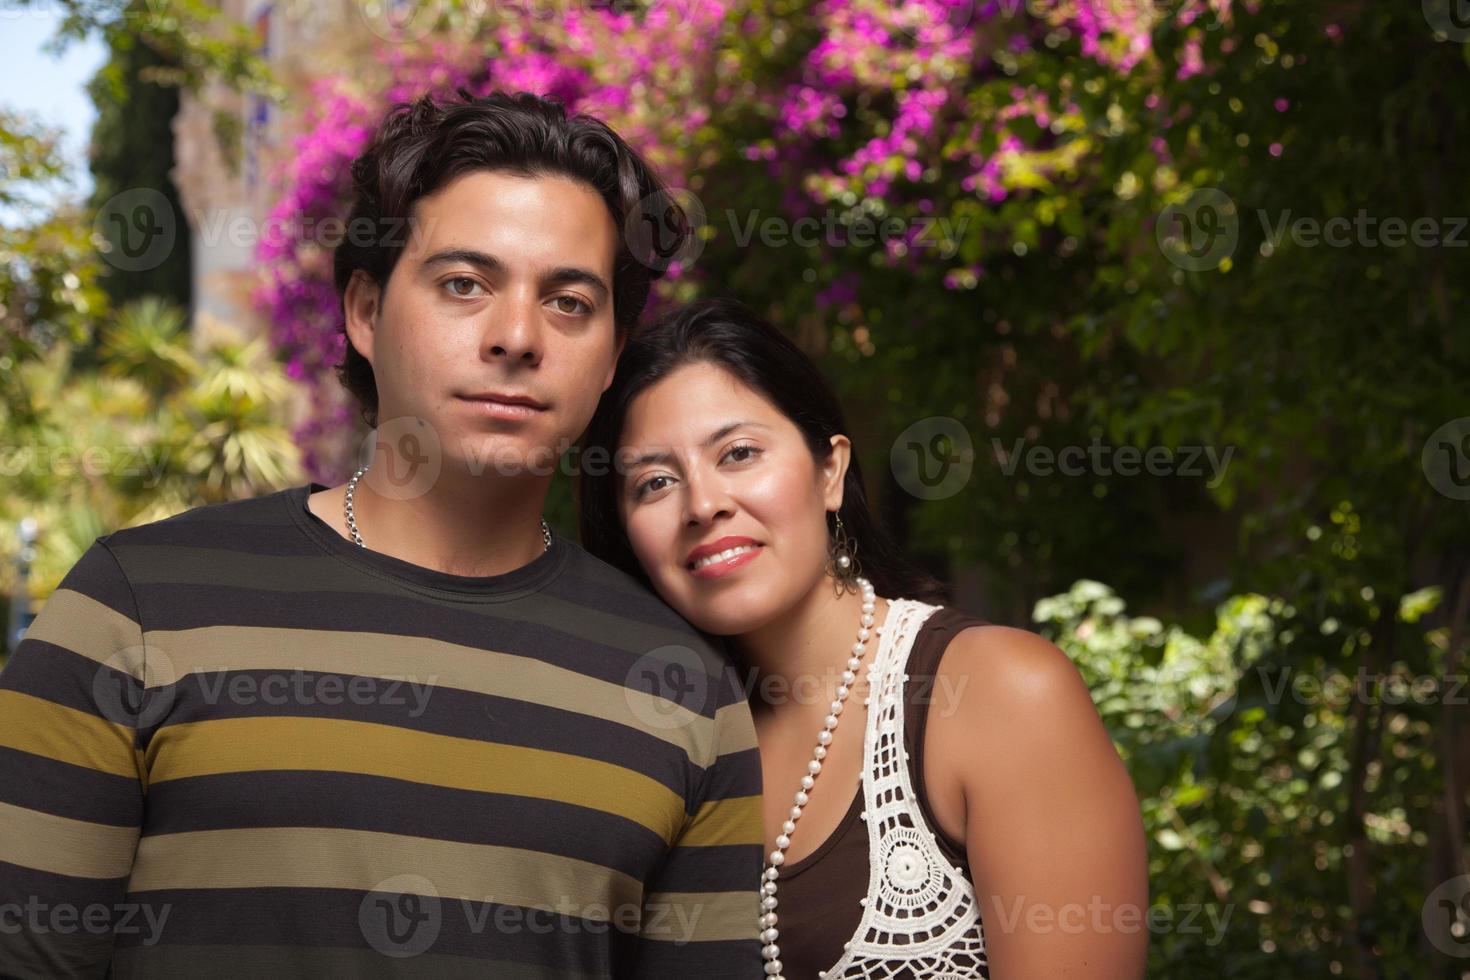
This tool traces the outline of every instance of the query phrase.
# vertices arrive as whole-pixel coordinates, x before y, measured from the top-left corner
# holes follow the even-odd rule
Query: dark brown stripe
[[[333,980],[340,978],[428,980],[562,980],[610,976],[606,970],[574,972],[563,966],[549,967],[519,962],[429,954],[399,959],[372,950],[270,946],[213,945],[136,947],[118,949],[111,976],[115,980],[193,980],[203,977],[227,977],[231,980],[281,980],[292,977]]]
[[[685,635],[642,629],[631,620],[583,637],[570,632],[569,620],[577,610],[538,595],[514,604],[511,611],[501,606],[475,607],[447,606],[399,592],[382,595],[330,590],[329,582],[318,578],[268,592],[245,581],[230,587],[171,582],[136,585],[146,629],[163,633],[221,625],[361,632],[432,639],[472,648],[488,648],[509,653],[524,652],[546,662],[609,682],[649,690],[649,681],[634,669],[640,658],[668,644],[688,649],[686,667],[702,663],[707,680],[716,682],[727,663],[692,632]],[[688,706],[712,717],[714,704],[699,705]]]
[[[723,941],[701,942],[681,945],[640,939],[637,945],[635,964],[628,975],[643,978],[697,977],[701,980],[748,980],[762,976],[758,939],[746,941]],[[758,921],[758,914],[753,910],[752,921]]]
[[[752,901],[763,867],[764,847],[760,844],[696,847],[676,847],[667,855],[664,873],[670,881],[677,881],[682,892],[719,892],[729,890],[735,882],[751,882]]]
[[[500,968],[528,970],[525,975],[607,976],[612,965],[607,945],[617,930],[612,921],[583,918],[571,910],[534,910],[512,905],[384,892],[304,888],[231,888],[152,891],[128,896],[169,913],[154,945],[145,947],[146,931],[119,936],[119,963],[150,977],[155,967],[171,972],[176,964],[213,962],[216,968],[192,976],[252,976],[257,966],[275,965],[279,976],[304,976],[309,959],[305,947],[335,948],[342,964],[356,964],[361,969],[317,975],[335,977],[387,975],[435,976],[440,968],[466,968],[477,963],[480,977],[501,975]],[[211,948],[230,958],[209,960]]]
[[[519,847],[567,856],[612,868],[641,880],[655,868],[667,850],[661,838],[639,824],[604,812],[555,801],[446,788],[358,774],[285,770],[195,777],[158,783],[149,793],[149,835],[190,831],[283,826],[328,827],[374,831],[470,843]]]
[[[27,637],[7,663],[0,689],[11,690],[49,701],[77,711],[117,722],[129,720],[123,710],[127,704],[137,705],[144,689],[141,681],[119,668],[123,661],[115,661],[115,666],[104,664],[60,646]],[[106,707],[97,702],[99,689],[110,697]]]
[[[141,826],[143,812],[143,800],[138,780],[57,761],[0,746],[0,802],[72,819],[119,826]]]

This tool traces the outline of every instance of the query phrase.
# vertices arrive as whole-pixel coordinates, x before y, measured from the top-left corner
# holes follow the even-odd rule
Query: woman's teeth
[[[732,548],[697,560],[693,563],[692,568],[696,570],[720,562],[725,561],[741,553],[755,550],[755,545]]]

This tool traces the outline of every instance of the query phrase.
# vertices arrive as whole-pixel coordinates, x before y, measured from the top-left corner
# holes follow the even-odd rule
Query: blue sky
[[[7,108],[20,110],[63,132],[63,145],[70,168],[73,194],[89,194],[92,184],[86,165],[86,147],[95,113],[84,87],[106,58],[106,48],[95,38],[70,44],[61,56],[43,52],[43,46],[53,37],[61,16],[47,0],[40,0],[34,7],[18,8],[12,3],[0,0],[0,103]]]

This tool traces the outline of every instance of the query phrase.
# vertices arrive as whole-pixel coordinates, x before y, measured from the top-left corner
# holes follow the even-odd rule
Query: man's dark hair
[[[334,253],[334,282],[341,301],[354,271],[360,269],[384,287],[408,240],[409,218],[414,203],[466,172],[497,171],[524,177],[562,176],[588,185],[604,199],[619,234],[612,288],[615,331],[619,340],[635,325],[645,305],[652,282],[661,277],[668,263],[660,257],[676,252],[689,232],[684,215],[650,166],[607,125],[586,113],[568,117],[561,101],[526,92],[494,93],[476,98],[461,88],[458,100],[441,101],[429,95],[391,107],[365,151],[351,164],[354,198],[344,234]],[[372,366],[347,339],[343,362],[335,366],[340,381],[359,401],[365,423],[377,425],[377,390]],[[655,203],[661,221],[659,251],[628,238],[628,216],[636,210],[647,210]],[[342,330],[346,333],[344,304]],[[677,216],[671,228],[669,214]]]

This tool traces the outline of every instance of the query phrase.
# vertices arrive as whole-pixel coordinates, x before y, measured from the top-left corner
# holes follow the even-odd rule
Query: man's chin
[[[447,452],[454,451],[453,462],[446,458],[446,465],[452,465],[459,471],[474,476],[519,478],[524,477],[551,477],[556,472],[561,456],[573,445],[570,439],[561,436],[555,443],[548,443],[543,431],[466,432],[457,447],[446,447]]]

